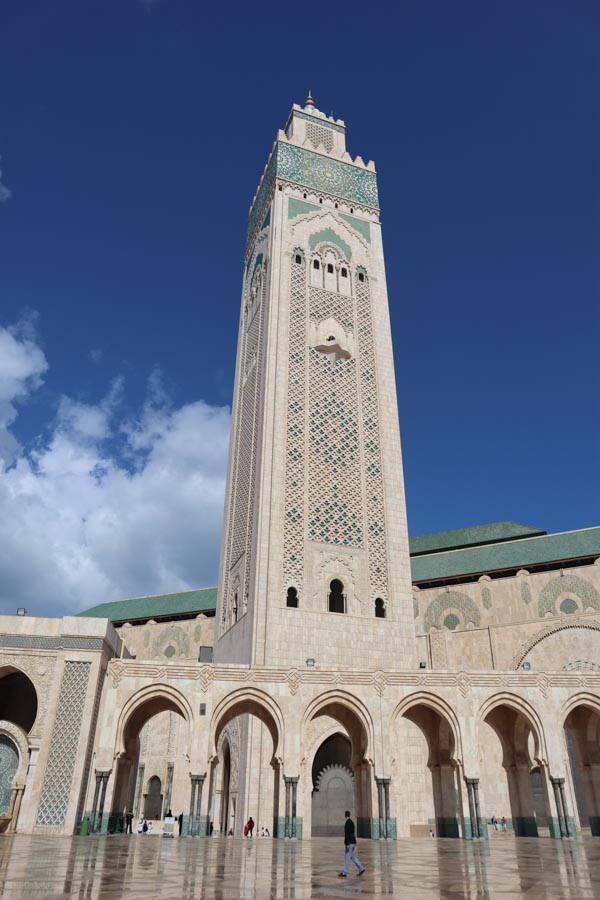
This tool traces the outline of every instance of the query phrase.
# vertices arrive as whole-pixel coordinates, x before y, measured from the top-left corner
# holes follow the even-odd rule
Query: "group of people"
[[[505,816],[502,816],[500,823],[495,815],[492,815],[491,819],[491,823],[496,831],[500,830],[499,829],[499,824],[500,824],[503,832],[507,832],[507,820]]]
[[[254,821],[251,816],[244,827],[244,837],[248,837],[252,838],[255,825]],[[260,830],[259,837],[271,837],[268,827],[262,826]],[[228,833],[229,836],[233,836],[233,827]]]

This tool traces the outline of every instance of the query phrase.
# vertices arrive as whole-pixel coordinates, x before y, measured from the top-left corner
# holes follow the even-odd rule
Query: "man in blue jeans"
[[[350,816],[350,810],[345,810],[345,856],[344,867],[337,877],[347,877],[350,860],[354,862],[358,869],[358,876],[361,876],[366,870],[356,855],[356,843],[355,826],[353,821]]]

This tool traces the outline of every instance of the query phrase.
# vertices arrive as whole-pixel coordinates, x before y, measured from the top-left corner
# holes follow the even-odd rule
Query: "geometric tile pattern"
[[[301,250],[302,263],[295,263],[297,251],[292,253],[290,296],[290,317],[288,347],[288,398],[286,452],[284,549],[283,587],[287,587],[291,583],[295,586],[302,602],[304,552],[305,454],[305,405],[307,334],[306,259]]]
[[[380,446],[379,414],[377,396],[378,395],[372,321],[372,303],[368,278],[365,274],[364,282],[356,278],[357,314],[361,401],[360,419],[362,423],[364,448],[363,465],[365,476],[365,488],[368,552],[372,597],[380,597],[386,604],[388,597],[388,576],[383,479]]]
[[[55,637],[34,635],[0,634],[0,647],[7,647],[36,649],[103,650],[103,640],[99,638],[73,637]]]
[[[277,177],[290,181],[374,208],[379,208],[376,176],[375,173],[356,166],[316,154],[311,151],[287,143],[279,142],[277,148]]]
[[[64,825],[80,736],[82,717],[90,673],[91,662],[66,661],[65,667],[42,793],[37,819],[37,825],[46,826]]]
[[[9,808],[12,791],[12,783],[19,766],[19,754],[15,744],[6,734],[0,734],[0,816],[5,816]]]
[[[570,593],[581,600],[582,611],[586,611],[587,608],[600,609],[600,594],[590,582],[576,575],[565,573],[563,575],[552,577],[540,592],[538,603],[538,614],[541,619],[548,613],[557,614],[556,601],[561,594]],[[571,607],[570,612],[576,611]]]
[[[440,628],[440,616],[446,611],[459,612],[462,616],[465,625],[470,622],[477,627],[480,623],[480,613],[475,602],[467,595],[459,591],[451,590],[440,594],[431,601],[425,613],[424,620],[424,629],[426,633],[433,627]],[[457,625],[449,626],[444,620],[444,625],[453,629]]]
[[[234,452],[232,466],[229,503],[229,532],[227,541],[220,627],[221,634],[235,623],[233,608],[234,600],[230,586],[231,571],[245,554],[243,578],[238,594],[237,613],[238,618],[246,611],[248,599],[251,558],[250,547],[252,538],[256,457],[259,428],[259,412],[262,390],[263,329],[265,310],[266,282],[263,268],[258,268],[248,276],[244,292],[244,324],[241,341],[241,368],[235,407],[237,411],[235,427],[232,433]]]
[[[333,134],[329,129],[315,124],[312,121],[306,124],[306,134],[308,139],[316,149],[321,143],[329,153],[333,148]]]

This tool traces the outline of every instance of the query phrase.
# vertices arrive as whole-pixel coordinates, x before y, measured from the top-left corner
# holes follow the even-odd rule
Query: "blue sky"
[[[246,215],[270,148],[293,103],[303,101],[310,87],[320,108],[346,120],[348,149],[377,163],[395,353],[410,530],[413,534],[508,518],[556,531],[598,524],[599,487],[598,116],[600,9],[595,2],[405,2],[372,8],[351,4],[314,8],[265,6],[258,12],[227,6],[209,12],[195,0],[4,0],[0,8],[0,416],[0,508],[0,609],[60,613],[116,597],[215,583]]]

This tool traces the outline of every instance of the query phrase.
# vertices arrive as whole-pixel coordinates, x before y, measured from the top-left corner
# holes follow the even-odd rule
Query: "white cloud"
[[[0,181],[0,202],[3,202],[7,200],[12,196],[12,192]],[[2,171],[0,169],[0,179],[2,175]]]
[[[20,451],[19,443],[10,431],[10,427],[14,422],[18,413],[17,404],[22,401],[34,390],[39,387],[48,365],[43,352],[34,339],[34,320],[30,317],[9,328],[0,328],[0,464],[10,464]]]
[[[90,357],[94,363],[98,364],[102,361],[103,357],[103,350],[100,348],[92,348],[89,352]]]
[[[211,406],[200,400],[174,408],[155,372],[149,380],[147,401],[134,413],[124,407],[124,382],[115,379],[101,403],[89,404],[71,397],[61,396],[46,439],[23,451],[9,430],[17,414],[16,400],[23,402],[39,386],[48,363],[36,342],[14,330],[0,329],[0,405],[5,435],[12,440],[12,452],[0,469],[0,612],[9,613],[24,605],[31,615],[63,615],[109,599],[192,588],[216,583],[230,418],[228,408]]]

